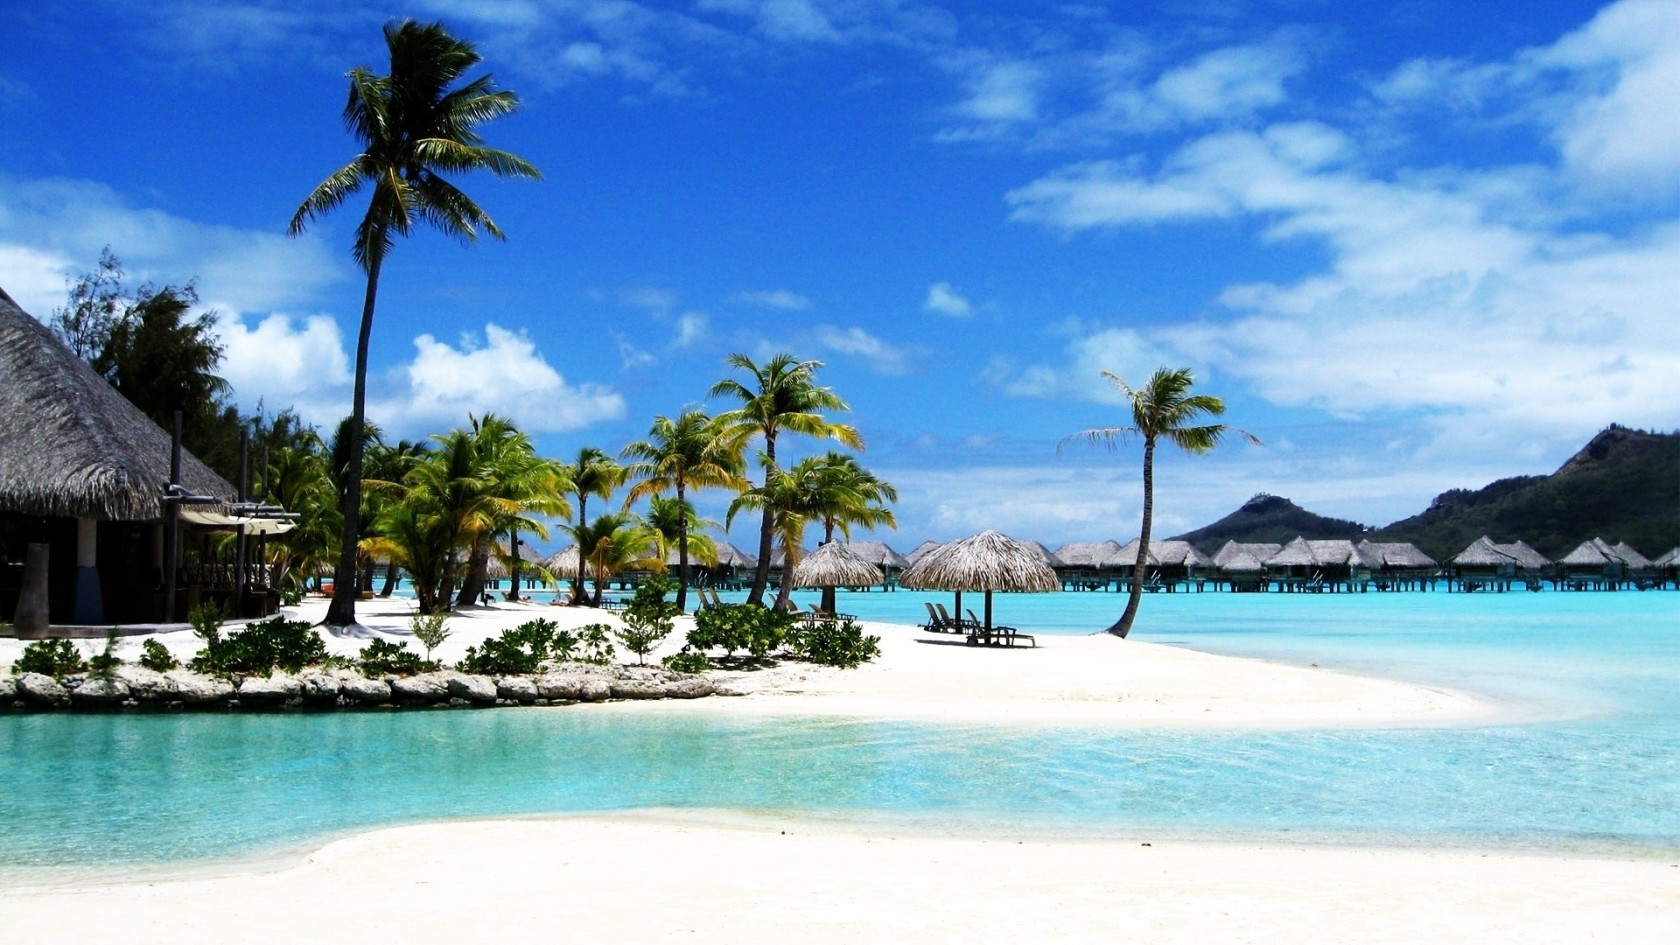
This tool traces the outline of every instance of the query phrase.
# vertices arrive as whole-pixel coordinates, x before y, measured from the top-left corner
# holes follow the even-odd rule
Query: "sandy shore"
[[[814,943],[900,942],[1369,943],[1667,943],[1680,925],[1680,867],[1670,860],[1620,860],[1441,852],[1189,843],[1166,840],[1052,841],[905,835],[788,823],[731,824],[650,816],[430,824],[378,831],[331,843],[295,865],[222,876],[0,890],[0,937],[12,945],[107,939],[143,943],[394,941],[422,945],[480,941]]]

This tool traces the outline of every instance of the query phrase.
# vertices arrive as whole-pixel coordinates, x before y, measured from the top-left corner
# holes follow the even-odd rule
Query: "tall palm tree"
[[[1163,439],[1190,454],[1202,454],[1213,450],[1230,432],[1258,445],[1260,441],[1251,434],[1220,424],[1193,425],[1201,416],[1222,416],[1226,410],[1223,400],[1217,396],[1191,393],[1194,381],[1191,369],[1159,367],[1142,387],[1135,390],[1115,374],[1106,371],[1102,374],[1124,394],[1131,406],[1132,424],[1091,429],[1071,435],[1063,440],[1080,439],[1107,444],[1111,448],[1134,436],[1143,440],[1143,503],[1140,539],[1127,604],[1120,619],[1106,630],[1122,638],[1127,637],[1139,606],[1147,562],[1153,512],[1153,464],[1157,443]]]
[[[655,542],[655,554],[663,569],[672,550],[679,549],[679,560],[685,560],[690,557],[709,567],[715,566],[719,557],[716,541],[701,530],[709,525],[715,527],[719,523],[700,518],[692,502],[669,496],[654,495],[649,498],[649,508],[644,520]]]
[[[364,490],[371,491],[376,495],[374,518],[377,529],[384,506],[400,495],[401,485],[411,470],[427,455],[429,448],[425,442],[403,439],[392,445],[376,441],[370,444],[364,459]],[[378,596],[385,599],[391,596],[400,577],[401,565],[394,557],[381,556],[386,562],[386,573]],[[389,485],[374,489],[375,483]]]
[[[801,559],[805,531],[811,520],[811,492],[792,470],[776,469],[767,472],[765,484],[744,490],[730,504],[726,517],[726,528],[741,510],[760,510],[771,522],[772,533],[783,549],[782,574],[774,607],[778,610],[790,609],[790,597],[793,571]],[[759,560],[764,561],[770,556],[767,551]]]
[[[744,464],[736,428],[695,408],[684,412],[674,421],[662,415],[655,418],[647,440],[634,442],[623,448],[622,457],[639,459],[625,468],[629,476],[640,480],[627,494],[626,506],[645,496],[656,496],[668,489],[673,491],[679,508],[687,505],[687,491],[713,487],[744,489],[748,484],[741,474]],[[675,542],[679,559],[676,608],[686,610],[686,592],[690,579],[688,515],[678,515],[674,521],[678,531]]]
[[[592,495],[607,500],[618,487],[624,483],[627,475],[625,469],[603,451],[595,447],[582,447],[573,462],[564,465],[563,471],[571,484],[570,494],[577,498],[575,527],[582,528],[587,524],[587,500]],[[573,581],[572,605],[582,605],[585,601],[584,582],[586,559],[580,554],[578,570]]]
[[[475,603],[481,595],[494,540],[522,528],[546,538],[546,526],[532,515],[566,515],[571,509],[561,493],[566,485],[561,464],[538,457],[528,437],[503,418],[489,413],[484,418],[471,417],[471,439],[487,481],[487,494],[501,501],[484,520],[478,523],[469,536],[470,552],[467,572],[456,600],[457,606]]]
[[[593,606],[600,607],[604,586],[612,575],[624,570],[640,567],[652,568],[657,563],[654,556],[654,535],[633,513],[621,511],[600,516],[592,522],[566,528],[579,546],[580,561],[585,562],[595,575],[596,583]]]
[[[516,94],[495,88],[488,74],[455,89],[452,85],[482,60],[472,44],[451,36],[441,24],[420,24],[406,20],[385,25],[384,33],[390,56],[390,74],[378,76],[366,67],[352,68],[343,120],[362,145],[361,153],[318,185],[299,206],[287,230],[292,236],[301,233],[309,220],[338,207],[365,185],[373,186],[369,207],[355,234],[351,255],[367,276],[357,347],[352,410],[353,427],[359,431],[364,421],[368,353],[380,270],[397,237],[407,237],[419,220],[465,242],[476,241],[480,229],[499,240],[505,237],[487,213],[441,175],[485,169],[498,176],[540,178],[537,169],[514,154],[484,146],[475,127],[518,109]],[[355,624],[354,566],[358,538],[357,515],[345,514],[334,596],[324,622],[330,627]],[[353,437],[345,509],[359,508],[362,467],[361,437]]]
[[[896,518],[887,503],[897,501],[896,488],[863,467],[854,456],[831,451],[821,456],[808,457],[795,465],[793,474],[800,487],[800,503],[803,514],[822,524],[824,530],[823,545],[833,541],[836,529],[849,541],[852,526],[896,528]],[[826,586],[823,590],[821,606],[831,614],[835,608],[835,588]]]
[[[743,444],[754,435],[763,439],[762,461],[765,467],[767,485],[778,470],[776,454],[778,435],[785,431],[815,438],[831,439],[855,449],[862,449],[862,439],[854,427],[829,421],[823,412],[848,410],[849,406],[830,389],[816,385],[816,370],[823,365],[819,360],[800,361],[790,354],[777,354],[761,366],[744,354],[730,354],[726,363],[748,373],[750,386],[728,377],[713,386],[707,396],[734,399],[741,405],[718,418],[738,431],[738,440]],[[762,605],[776,526],[774,510],[765,505],[760,529],[759,560],[748,602]]]

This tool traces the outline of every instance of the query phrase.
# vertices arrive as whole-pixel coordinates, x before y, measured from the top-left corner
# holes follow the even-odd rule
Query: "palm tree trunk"
[[[362,491],[363,447],[367,366],[378,279],[382,261],[381,256],[375,255],[368,262],[368,275],[358,339],[353,394],[350,453],[346,487],[342,500],[343,522],[339,560],[335,569],[334,595],[323,623],[330,627],[346,627],[356,623],[355,607],[358,591],[356,584],[356,561],[360,522],[359,517]]]
[[[767,586],[771,555],[773,547],[775,510],[766,504],[763,514],[760,531],[759,555],[753,583],[746,602],[750,604],[762,605],[765,591]],[[766,454],[765,483],[767,487],[776,468],[775,459],[775,438],[774,431],[767,431],[765,435]]]
[[[467,571],[456,599],[456,606],[466,606],[478,603],[482,595],[486,576],[489,553],[489,537],[486,533],[475,540],[469,554]]]
[[[686,515],[684,511],[684,483],[680,475],[676,481],[676,492],[678,515],[678,527],[679,585],[674,605],[679,613],[686,613],[686,593],[690,577],[690,572],[687,542],[688,533]]]
[[[836,588],[832,586],[824,586],[821,591],[820,607],[825,612],[831,614],[835,613],[837,605],[836,596]],[[825,522],[825,535],[822,544],[826,545],[833,542],[833,522],[830,520]]]
[[[570,602],[571,606],[582,606],[586,601],[586,593],[584,584],[586,567],[585,550],[580,539],[578,545],[578,555],[579,559]],[[578,494],[579,498],[578,513],[578,526],[580,534],[586,523],[586,494],[580,490]]]
[[[380,598],[389,598],[392,594],[400,576],[400,569],[395,561],[389,561],[387,565],[384,583],[379,593]]]
[[[1129,633],[1139,607],[1146,570],[1152,521],[1153,489],[1153,458],[1155,443],[1153,438],[1146,437],[1144,445],[1143,478],[1143,504],[1139,546],[1127,603],[1120,620],[1106,631],[1124,639]]]

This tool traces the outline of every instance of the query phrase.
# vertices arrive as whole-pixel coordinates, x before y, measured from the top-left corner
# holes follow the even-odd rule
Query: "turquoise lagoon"
[[[1680,592],[1286,595],[1160,594],[1146,598],[1135,638],[1213,652],[1349,670],[1468,691],[1508,707],[1495,721],[1473,725],[1271,732],[1159,730],[1127,732],[847,720],[730,719],[602,713],[589,708],[263,715],[16,715],[0,717],[0,874],[47,869],[132,868],[261,856],[378,826],[438,819],[658,808],[960,832],[1239,839],[1656,854],[1680,854]],[[1110,622],[1123,600],[1115,594],[1079,593],[996,597],[997,619],[1043,635],[1087,633]],[[840,608],[871,620],[916,623],[930,595],[842,592]],[[1031,662],[1031,651],[996,655]]]

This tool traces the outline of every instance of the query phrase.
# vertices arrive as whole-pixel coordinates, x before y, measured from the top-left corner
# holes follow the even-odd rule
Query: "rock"
[[[129,697],[129,687],[117,678],[106,678],[98,676],[89,676],[78,686],[70,691],[70,698],[73,703],[80,705],[111,707],[118,706]]]
[[[15,677],[15,693],[17,698],[32,706],[43,707],[59,707],[68,706],[70,699],[69,690],[61,683],[49,676],[37,673],[25,673]]]
[[[615,679],[609,685],[611,696],[618,699],[660,699],[665,697],[665,689],[663,684],[657,680],[643,679]]]
[[[444,701],[449,697],[449,673],[433,672],[420,674],[410,677],[397,677],[391,680],[391,692],[393,700],[405,704],[427,704]]]
[[[283,705],[299,698],[302,686],[296,677],[282,673],[268,677],[247,676],[238,686],[238,698],[242,706],[253,707],[273,707]]]
[[[496,683],[497,696],[501,699],[522,704],[529,704],[539,698],[539,692],[535,682],[530,677],[515,676],[498,679]]]
[[[490,705],[496,702],[498,689],[496,682],[489,676],[455,673],[449,675],[447,685],[450,696],[454,699],[464,699],[478,705]]]
[[[713,695],[714,688],[710,681],[701,676],[687,676],[665,683],[665,694],[667,698],[688,699],[707,697]]]
[[[190,705],[201,705],[226,701],[232,697],[235,690],[232,684],[224,680],[178,669],[164,674],[174,686],[176,694],[181,701]]]
[[[540,698],[563,701],[574,701],[580,698],[581,688],[586,677],[569,673],[551,673],[538,678],[534,684]]]
[[[339,678],[328,673],[315,671],[305,673],[298,677],[299,695],[306,706],[331,706],[337,703],[341,689],[341,682]]]
[[[348,677],[340,680],[340,691],[344,698],[360,705],[376,705],[391,702],[393,693],[391,685],[385,681],[358,677]]]
[[[579,686],[578,691],[578,698],[584,701],[594,702],[603,701],[613,696],[613,686],[607,680],[596,677],[584,678]]]
[[[127,686],[131,698],[141,703],[169,702],[178,698],[175,682],[164,674],[139,666],[125,665],[117,668],[115,676]]]
[[[5,676],[0,676],[0,703],[10,702],[16,700],[16,682],[14,677],[7,675]]]

